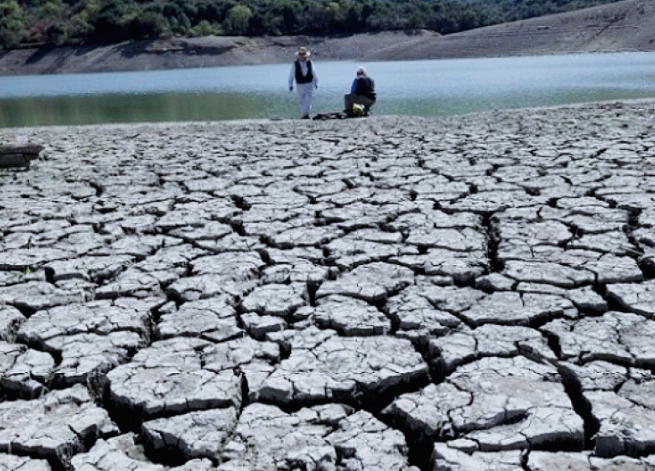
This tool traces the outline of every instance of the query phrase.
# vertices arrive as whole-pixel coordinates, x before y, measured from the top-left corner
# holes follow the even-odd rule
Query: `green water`
[[[242,119],[246,117],[266,117],[255,97],[236,94],[208,94],[204,95],[173,93],[161,93],[163,94],[72,96],[12,98],[0,101],[0,126],[5,127],[113,123],[160,122],[161,121],[194,121]]]

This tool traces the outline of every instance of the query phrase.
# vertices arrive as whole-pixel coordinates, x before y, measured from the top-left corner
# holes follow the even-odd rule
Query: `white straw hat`
[[[300,47],[296,53],[296,56],[309,57],[311,54],[309,50],[308,50],[304,47]]]

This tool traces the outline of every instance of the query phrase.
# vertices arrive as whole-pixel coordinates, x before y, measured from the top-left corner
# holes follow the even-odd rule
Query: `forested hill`
[[[0,0],[0,49],[13,49],[22,47],[113,44],[129,40],[218,35],[272,36],[287,35],[346,35],[369,32],[425,29],[447,34],[505,22],[579,9],[616,1],[612,0]]]

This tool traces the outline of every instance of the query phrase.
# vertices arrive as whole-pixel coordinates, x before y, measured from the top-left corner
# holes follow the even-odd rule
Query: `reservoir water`
[[[655,98],[655,52],[643,53],[608,53],[498,58],[381,62],[324,62],[315,58],[315,67],[319,77],[319,88],[315,95],[313,113],[335,112],[343,109],[343,95],[348,92],[357,66],[365,66],[376,82],[378,99],[372,114],[443,116],[495,109],[508,109],[622,99]],[[50,125],[249,119],[284,119],[298,117],[296,94],[289,92],[287,86],[290,64],[130,72],[0,77],[0,127]]]

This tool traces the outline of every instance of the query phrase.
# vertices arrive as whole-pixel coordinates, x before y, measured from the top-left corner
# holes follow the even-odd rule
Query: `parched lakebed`
[[[444,119],[383,116],[364,119],[324,121],[253,121],[0,129],[0,143],[36,143],[46,148],[28,170],[2,170],[0,185],[0,470],[150,471],[155,470],[468,471],[655,470],[655,100],[482,113]]]

